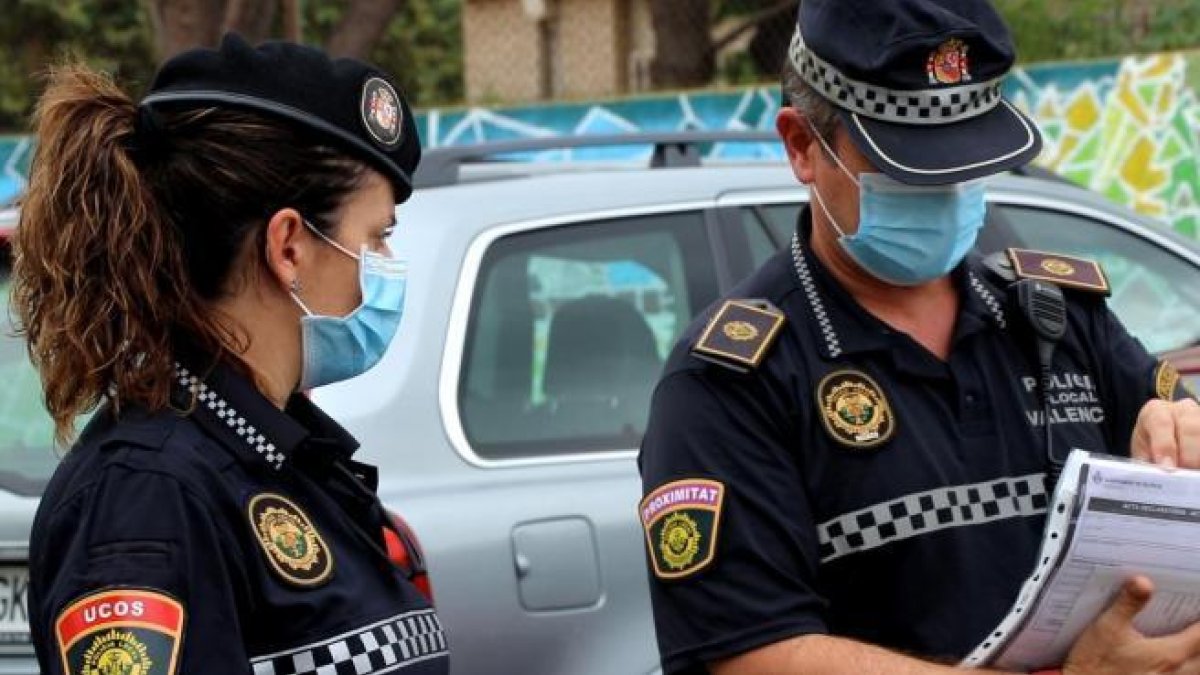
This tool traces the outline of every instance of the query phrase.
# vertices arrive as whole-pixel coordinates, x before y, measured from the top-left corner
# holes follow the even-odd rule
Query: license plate
[[[31,644],[28,613],[28,598],[29,576],[27,566],[0,566],[0,646],[27,645]]]

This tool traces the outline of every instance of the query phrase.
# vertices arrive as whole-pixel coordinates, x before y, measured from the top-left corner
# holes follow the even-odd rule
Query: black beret
[[[161,67],[140,105],[147,109],[228,106],[245,108],[295,122],[357,159],[364,160],[391,180],[397,203],[407,200],[412,191],[412,177],[422,154],[412,110],[387,73],[365,62],[347,58],[332,59],[319,49],[287,42],[266,42],[254,48],[236,34],[226,34],[218,49],[194,49],[172,58]]]

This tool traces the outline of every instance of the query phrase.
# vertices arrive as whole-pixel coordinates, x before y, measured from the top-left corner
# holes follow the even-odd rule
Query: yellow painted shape
[[[1067,108],[1065,117],[1069,128],[1078,131],[1086,131],[1099,123],[1102,110],[1102,106],[1091,89],[1074,97]]]
[[[1123,164],[1120,173],[1126,184],[1136,192],[1143,194],[1150,193],[1166,186],[1169,173],[1154,166],[1154,157],[1156,149],[1151,141],[1143,136],[1138,138],[1129,152],[1127,158]]]

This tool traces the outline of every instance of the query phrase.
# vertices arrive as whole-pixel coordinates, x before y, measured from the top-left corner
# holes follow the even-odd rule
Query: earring
[[[297,278],[293,278],[290,283],[290,289],[292,293],[299,294],[303,289],[302,283]]]

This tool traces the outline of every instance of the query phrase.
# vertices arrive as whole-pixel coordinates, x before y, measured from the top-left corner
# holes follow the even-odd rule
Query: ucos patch
[[[360,105],[363,122],[371,137],[382,145],[389,148],[395,147],[401,141],[403,126],[403,111],[399,97],[393,87],[381,77],[371,77],[364,83]]]
[[[724,485],[718,481],[701,479],[684,479],[663,485],[646,496],[640,504],[640,513],[655,574],[661,579],[674,579],[688,576],[706,567],[714,558],[724,492]]]
[[[324,583],[329,577],[333,567],[331,553],[305,513],[296,505],[280,495],[265,493],[256,496],[251,500],[248,509],[249,518],[269,563],[284,580],[299,586],[314,586]]]
[[[868,375],[857,371],[844,370],[832,373],[821,380],[817,388],[817,403],[821,418],[830,436],[843,445],[856,449],[866,449],[878,446],[889,440],[895,431],[896,423],[893,411],[881,389]]]
[[[185,615],[183,605],[164,593],[149,590],[121,589],[95,592],[73,603],[61,612],[55,622],[55,630],[63,665],[63,672],[73,675],[170,675],[176,672],[177,659]]]

